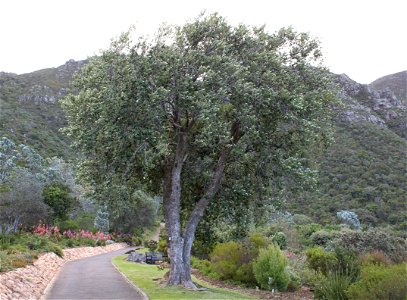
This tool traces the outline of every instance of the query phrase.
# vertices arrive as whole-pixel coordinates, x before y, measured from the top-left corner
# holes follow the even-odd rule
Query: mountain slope
[[[357,83],[343,74],[334,76],[340,87],[340,97],[344,106],[338,111],[336,122],[335,142],[327,150],[320,163],[320,185],[318,191],[307,191],[289,202],[287,208],[296,212],[312,215],[321,222],[329,223],[335,220],[336,212],[344,209],[356,211],[364,224],[374,225],[388,223],[403,227],[407,225],[407,182],[406,178],[407,140],[407,107],[389,90],[373,90],[370,86]]]
[[[392,78],[399,83],[399,74],[388,75],[377,80],[386,79],[385,90],[377,90],[370,85],[359,84],[343,74],[333,75],[340,88],[340,97],[344,106],[337,109],[335,140],[319,161],[320,171],[320,185],[318,191],[304,191],[301,195],[293,196],[285,207],[292,212],[307,214],[322,222],[328,223],[336,220],[336,212],[343,209],[349,209],[357,212],[363,224],[392,224],[407,229],[407,209],[406,205],[407,193],[406,166],[407,152],[407,107],[389,88],[395,86],[402,88],[400,84],[392,82]],[[74,74],[85,62],[69,61],[60,67],[42,70],[27,74],[19,75],[7,73],[0,73],[0,136],[7,136],[18,143],[25,143],[35,148],[43,157],[58,156],[69,159],[75,156],[69,146],[69,140],[58,131],[66,122],[58,100],[69,92],[69,82]]]
[[[395,94],[398,99],[404,103],[404,105],[407,105],[407,70],[382,77],[370,83],[370,87],[376,90],[383,90],[387,89],[391,91]]]
[[[43,156],[60,156],[66,158],[72,157],[72,153],[70,149],[68,140],[58,130],[65,125],[66,120],[63,113],[59,105],[58,100],[69,92],[68,86],[73,74],[82,66],[84,62],[76,62],[72,60],[57,68],[46,69],[26,74],[18,75],[10,73],[0,73],[0,136],[6,136],[19,143],[25,143],[35,148]]]

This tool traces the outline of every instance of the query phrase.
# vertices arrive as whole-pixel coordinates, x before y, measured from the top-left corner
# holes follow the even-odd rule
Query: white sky
[[[360,83],[369,83],[379,77],[407,69],[407,1],[403,0],[324,0],[251,0],[247,1],[211,0],[190,1],[173,0],[155,1],[118,0],[112,1],[94,0],[1,0],[0,5],[0,70],[19,74],[61,65],[70,59],[80,60],[97,53],[108,46],[112,38],[127,30],[130,25],[135,25],[140,34],[153,34],[162,22],[182,24],[187,20],[196,17],[201,11],[218,12],[232,24],[243,23],[251,25],[266,24],[269,31],[273,32],[282,27],[292,25],[295,30],[308,32],[321,41],[326,64],[334,73],[345,73]]]

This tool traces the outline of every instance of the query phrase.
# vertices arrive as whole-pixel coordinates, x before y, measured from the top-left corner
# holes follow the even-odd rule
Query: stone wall
[[[117,243],[102,247],[87,247],[64,249],[64,258],[59,257],[53,253],[47,253],[40,255],[38,259],[32,265],[14,270],[6,273],[0,274],[0,300],[31,299],[40,299],[43,295],[47,287],[52,281],[55,276],[59,271],[65,262],[101,254],[121,249],[127,247],[128,245],[124,243]]]

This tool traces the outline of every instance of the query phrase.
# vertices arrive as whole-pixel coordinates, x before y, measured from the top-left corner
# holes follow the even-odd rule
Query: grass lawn
[[[211,286],[195,278],[192,280],[208,290],[205,291],[191,291],[176,287],[165,287],[160,285],[158,280],[152,280],[157,278],[161,279],[168,270],[158,270],[157,266],[152,265],[140,264],[132,262],[128,262],[123,259],[127,256],[125,254],[112,259],[115,265],[127,278],[133,282],[147,294],[151,300],[158,299],[256,299],[249,296],[239,294],[235,292]]]

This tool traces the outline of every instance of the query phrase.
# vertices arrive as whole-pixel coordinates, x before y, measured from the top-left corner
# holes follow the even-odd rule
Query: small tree
[[[85,157],[80,166],[82,178],[92,185],[97,194],[120,182],[136,189],[142,187],[156,194],[162,193],[164,215],[169,243],[168,253],[171,263],[169,284],[195,288],[190,276],[190,255],[196,229],[207,207],[215,198],[232,207],[243,201],[262,202],[277,182],[299,186],[300,182],[312,183],[314,178],[308,154],[313,145],[323,145],[329,131],[329,116],[327,110],[333,97],[330,91],[330,79],[325,69],[319,67],[320,52],[317,42],[305,34],[299,34],[290,29],[283,29],[274,34],[267,33],[263,28],[250,28],[244,25],[233,27],[216,14],[202,17],[181,27],[163,27],[153,41],[142,39],[133,44],[128,33],[112,43],[111,48],[91,60],[75,80],[76,95],[70,95],[62,102],[70,125],[66,130]]]
[[[107,235],[109,232],[109,213],[106,205],[105,205],[97,211],[97,212],[94,223],[95,228],[96,228],[101,231]]]
[[[55,221],[55,219],[62,220],[66,220],[68,217],[68,215],[73,208],[75,200],[70,194],[70,191],[68,187],[62,184],[58,183],[54,183],[49,185],[44,188],[43,193],[44,202],[53,209],[53,217]]]

